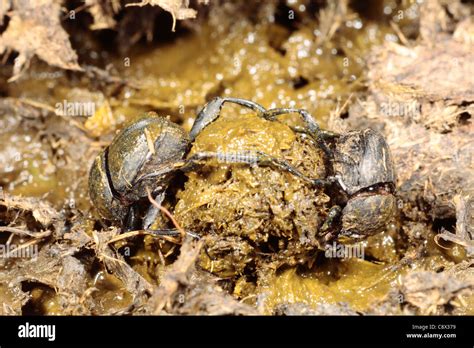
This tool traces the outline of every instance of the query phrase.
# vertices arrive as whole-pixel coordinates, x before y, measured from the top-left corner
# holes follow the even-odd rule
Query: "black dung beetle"
[[[257,103],[242,99],[217,97],[209,102],[199,113],[188,136],[182,128],[163,117],[150,113],[122,130],[105,150],[97,156],[90,171],[89,186],[91,200],[104,218],[115,221],[120,221],[130,228],[135,217],[134,204],[146,197],[148,188],[160,204],[176,171],[194,170],[195,166],[209,159],[219,159],[224,154],[205,152],[197,153],[185,159],[195,138],[208,125],[218,118],[223,104],[227,102],[235,103],[253,110],[260,116],[268,120],[277,121],[277,116],[294,112],[301,116],[305,124],[304,128],[292,127],[295,131],[304,133],[312,138],[315,142],[326,154],[330,175],[325,179],[314,179],[307,177],[284,161],[258,151],[251,154],[246,150],[244,157],[234,153],[235,162],[263,166],[268,166],[287,171],[317,186],[332,190],[336,185],[338,194],[345,197],[342,210],[339,205],[335,205],[328,214],[328,220],[320,229],[326,241],[340,234],[358,238],[381,232],[394,217],[397,209],[394,193],[395,185],[395,173],[388,145],[382,135],[370,129],[349,132],[342,135],[322,130],[312,116],[306,110],[289,108],[266,109]],[[154,220],[158,211],[152,206],[146,214],[141,227],[147,229]],[[338,232],[331,231],[340,216],[341,228]]]
[[[345,208],[335,205],[328,214],[328,219],[321,229],[327,240],[334,237],[334,233],[329,233],[336,221],[341,217],[341,228],[337,235],[346,235],[356,239],[376,234],[385,230],[394,220],[397,213],[397,202],[394,194],[396,177],[390,149],[383,136],[379,133],[371,129],[352,131],[342,135],[321,129],[312,116],[306,110],[289,108],[281,108],[266,110],[260,105],[253,103],[252,107],[261,117],[275,121],[277,116],[290,113],[296,113],[301,116],[305,124],[304,128],[292,127],[295,131],[307,134],[313,138],[317,144],[327,154],[330,175],[324,180],[308,178],[284,161],[269,157],[262,153],[256,152],[254,157],[245,156],[250,163],[257,163],[261,165],[269,165],[292,173],[311,182],[317,186],[329,188],[336,186],[337,196],[345,197],[340,204]],[[206,106],[209,112],[198,116],[191,131],[191,137],[195,137],[200,131],[219,116],[219,112],[222,105],[221,98],[217,98]],[[333,143],[332,149],[328,144]]]
[[[356,238],[372,235],[382,231],[393,221],[397,210],[397,203],[394,195],[396,178],[390,150],[383,136],[379,133],[371,129],[367,129],[360,131],[352,131],[337,137],[333,159],[333,169],[334,177],[349,199],[342,211],[342,233]]]
[[[177,161],[182,160],[188,149],[190,140],[187,134],[182,128],[165,118],[153,113],[149,113],[122,130],[113,140],[109,146],[97,156],[90,171],[89,182],[89,191],[92,202],[102,216],[107,219],[118,222],[123,222],[125,218],[133,219],[129,209],[134,203],[147,196],[147,186],[154,196],[163,194],[170,182],[174,171],[173,164]],[[156,173],[150,177],[149,173]]]

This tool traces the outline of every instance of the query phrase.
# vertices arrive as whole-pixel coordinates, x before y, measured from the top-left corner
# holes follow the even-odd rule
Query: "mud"
[[[458,315],[474,313],[473,234],[472,229],[473,143],[472,5],[436,0],[422,6],[411,0],[397,7],[390,1],[377,1],[368,9],[360,2],[226,2],[178,9],[172,14],[177,21],[174,34],[172,16],[155,6],[111,8],[98,3],[75,21],[47,21],[44,15],[60,11],[53,5],[43,8],[35,18],[31,9],[11,7],[9,27],[1,35],[0,49],[5,55],[1,70],[0,130],[0,243],[10,250],[0,258],[0,284],[1,314],[82,315],[113,314],[245,314],[307,315],[422,314]],[[268,107],[294,107],[308,110],[323,127],[337,132],[371,127],[383,133],[392,151],[397,174],[398,219],[384,232],[357,243],[341,239],[337,243],[356,253],[352,257],[332,252],[316,238],[334,198],[288,173],[272,168],[212,161],[175,179],[164,204],[182,227],[197,234],[201,239],[160,238],[143,230],[122,234],[121,227],[101,218],[89,200],[87,177],[94,158],[122,127],[148,111],[154,111],[189,130],[199,109],[216,95],[249,99]],[[230,154],[254,149],[285,160],[312,177],[324,178],[327,174],[323,153],[311,140],[288,127],[301,124],[297,115],[289,115],[278,122],[266,121],[237,107],[225,106],[220,119],[205,129],[196,139],[189,155],[203,150]],[[31,44],[27,22],[43,33],[43,28],[51,25],[53,36]],[[170,219],[162,215],[154,227],[175,227]],[[113,28],[111,36],[101,35],[102,28]],[[58,59],[58,46],[69,52]],[[11,40],[20,31],[26,40]],[[19,52],[17,63],[9,52]]]

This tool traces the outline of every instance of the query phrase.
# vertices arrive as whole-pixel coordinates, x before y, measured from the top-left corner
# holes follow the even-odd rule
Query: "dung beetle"
[[[394,219],[397,209],[396,199],[394,195],[396,178],[390,150],[383,136],[379,133],[369,128],[361,131],[351,131],[337,137],[333,159],[333,176],[346,195],[348,199],[346,204],[342,211],[342,228],[341,233],[355,238],[372,235],[382,231]]]
[[[113,140],[109,146],[97,156],[91,168],[89,178],[89,187],[90,197],[98,212],[106,219],[122,223],[126,218],[128,226],[134,225],[135,214],[130,209],[134,203],[147,196],[147,187],[151,188],[152,195],[160,197],[168,186],[173,176],[173,163],[182,159],[189,146],[189,137],[183,129],[169,120],[154,113],[149,113],[122,130]],[[162,173],[152,177],[148,176],[150,171]]]
[[[245,156],[234,155],[235,163],[245,163],[261,166],[268,166],[289,172],[317,186],[330,190],[336,187],[337,195],[346,197],[343,203],[335,205],[329,212],[327,220],[320,229],[328,241],[339,233],[353,237],[362,237],[381,232],[396,213],[396,203],[394,195],[395,181],[394,169],[389,149],[382,135],[370,129],[349,132],[342,135],[322,130],[314,119],[306,110],[289,108],[266,109],[255,102],[237,98],[226,98],[216,97],[205,105],[196,118],[189,135],[178,125],[154,113],[149,113],[137,121],[124,128],[114,139],[111,144],[98,155],[91,168],[89,180],[89,189],[92,202],[102,216],[107,219],[123,223],[129,230],[136,225],[136,204],[147,197],[148,188],[159,204],[163,201],[167,189],[177,171],[188,171],[208,160],[221,158],[223,154],[208,152],[199,152],[186,159],[193,142],[202,130],[217,119],[224,104],[230,102],[252,109],[259,116],[272,121],[277,121],[277,116],[290,113],[297,113],[304,120],[305,128],[291,127],[296,131],[310,136],[319,147],[325,152],[330,175],[324,179],[314,179],[306,176],[283,160],[277,159],[259,151],[245,151]],[[140,227],[146,229],[150,227],[158,213],[157,207],[151,206],[144,217]],[[333,232],[335,222],[341,218],[341,231]],[[170,230],[163,230],[162,233],[177,233]]]
[[[305,128],[291,127],[295,131],[309,135],[326,154],[330,175],[325,179],[314,179],[307,177],[284,161],[270,157],[263,153],[256,151],[253,156],[246,156],[247,162],[272,166],[287,171],[304,179],[319,187],[324,187],[337,193],[333,196],[344,197],[329,211],[327,221],[322,225],[320,233],[325,234],[326,241],[336,236],[331,231],[339,217],[341,221],[341,228],[336,235],[345,235],[355,238],[361,238],[379,233],[386,229],[389,223],[393,222],[397,212],[397,202],[394,194],[396,177],[390,149],[383,136],[370,128],[358,131],[351,131],[344,134],[337,134],[326,130],[322,130],[314,119],[306,110],[289,108],[279,108],[267,110],[254,102],[252,108],[262,117],[268,120],[275,121],[280,114],[296,113],[301,116],[305,124]],[[190,133],[194,138],[200,131],[218,117],[222,102],[217,98],[206,106],[209,112],[200,114],[196,120]]]

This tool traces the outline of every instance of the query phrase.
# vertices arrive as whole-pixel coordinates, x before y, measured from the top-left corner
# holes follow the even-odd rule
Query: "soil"
[[[474,31],[473,6],[460,1],[401,2],[385,1],[355,1],[323,2],[317,1],[213,2],[193,1],[188,8],[182,1],[147,1],[130,7],[120,0],[94,1],[82,9],[69,2],[62,7],[56,2],[12,2],[1,15],[0,46],[4,64],[0,70],[0,191],[0,314],[81,315],[169,314],[184,315],[232,314],[241,315],[359,315],[380,314],[453,315],[474,314],[474,102]],[[352,257],[330,253],[320,238],[321,227],[337,197],[279,169],[211,161],[193,171],[176,175],[162,204],[169,214],[159,216],[153,228],[178,228],[193,232],[186,237],[161,237],[149,231],[125,231],[123,225],[103,219],[88,197],[88,174],[95,157],[108,146],[118,131],[151,110],[189,130],[199,110],[215,96],[239,97],[257,102],[268,108],[286,107],[308,110],[323,128],[339,133],[370,127],[382,133],[390,147],[396,171],[397,220],[383,232],[360,241],[337,239],[334,244],[363,253]],[[204,150],[230,154],[257,150],[285,161],[312,178],[325,178],[329,171],[324,153],[309,137],[293,130],[302,124],[298,116],[290,113],[277,122],[266,120],[239,107],[226,104],[219,119],[207,127],[193,143],[188,156]]]

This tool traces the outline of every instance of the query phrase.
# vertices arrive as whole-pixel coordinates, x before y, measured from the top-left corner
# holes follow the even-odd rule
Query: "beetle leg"
[[[128,209],[127,215],[125,217],[123,225],[124,227],[125,232],[131,231],[136,229],[138,226],[138,216],[139,216],[136,205],[132,204]]]
[[[181,236],[181,232],[179,230],[175,229],[145,229],[143,230],[157,236],[180,237]],[[187,235],[195,239],[200,239],[199,235],[193,232],[187,231],[185,231]]]
[[[321,231],[324,232],[329,230],[334,226],[341,214],[342,210],[340,206],[336,205],[332,206],[334,207],[331,207],[326,218],[326,219],[321,228]]]
[[[320,233],[323,237],[324,242],[327,242],[336,236],[332,233],[337,229],[335,228],[341,215],[342,210],[340,206],[336,205],[332,207],[331,207],[325,220],[323,224],[320,229]]]
[[[331,131],[320,129],[320,134],[323,140],[331,140],[339,137],[341,135],[339,134]],[[299,126],[288,126],[296,133],[300,133],[305,134],[310,136],[314,139],[308,130],[309,129]]]
[[[305,175],[287,162],[271,156],[260,151],[246,151],[242,152],[230,152],[226,153],[208,152],[197,152],[185,161],[180,169],[185,172],[195,170],[197,166],[201,166],[205,161],[216,160],[220,163],[225,164],[247,164],[253,166],[272,167],[292,174],[298,177],[316,187],[326,187],[332,185],[333,180],[311,178]]]
[[[144,218],[143,219],[143,229],[147,229],[155,222],[160,210],[153,204],[151,204],[148,209]],[[154,198],[158,205],[161,205],[165,197],[165,192],[159,192]]]
[[[306,133],[313,137],[316,142],[329,158],[332,158],[332,154],[330,150],[325,142],[325,135],[327,132],[320,129],[319,125],[311,114],[307,111],[302,109],[288,108],[277,108],[273,109],[269,109],[261,115],[266,119],[274,121],[278,115],[293,113],[298,113],[303,119],[306,125],[307,129]]]
[[[198,114],[191,130],[189,134],[192,142],[200,132],[207,126],[213,122],[219,117],[223,104],[227,102],[237,104],[251,109],[255,111],[260,114],[264,113],[267,110],[259,104],[252,101],[247,100],[238,98],[223,97],[216,97],[206,104],[202,110]]]
[[[340,134],[327,130],[320,130],[321,137],[325,140],[331,140],[340,137]]]

